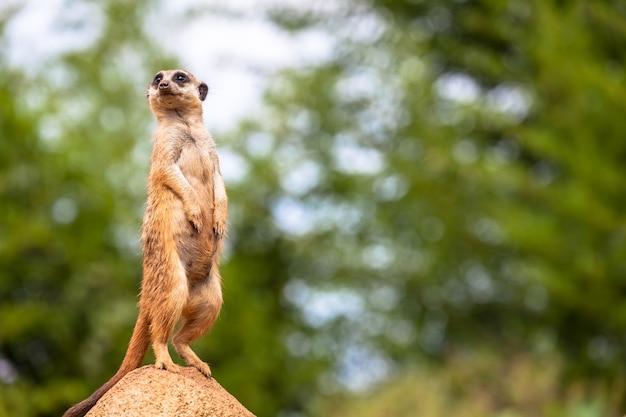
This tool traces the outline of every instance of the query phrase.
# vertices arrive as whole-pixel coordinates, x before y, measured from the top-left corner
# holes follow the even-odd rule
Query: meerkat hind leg
[[[194,329],[198,327],[194,320],[187,320],[176,335],[174,339],[174,345],[177,352],[189,366],[192,366],[199,370],[199,371],[208,378],[212,377],[211,370],[208,364],[202,361],[193,351],[190,347],[188,339],[190,335],[195,335],[200,333]]]
[[[178,374],[178,367],[171,358],[168,348],[168,342],[172,334],[175,327],[181,316],[188,297],[187,280],[184,268],[179,263],[176,267],[176,272],[172,273],[172,288],[168,291],[162,291],[163,294],[167,294],[167,299],[162,300],[156,304],[152,313],[151,334],[153,341],[153,349],[155,356],[155,367],[173,372]]]
[[[172,360],[167,347],[167,344],[163,344],[162,342],[156,342],[156,340],[153,344],[153,348],[156,358],[155,363],[155,367],[158,369],[166,370],[174,373],[178,373],[178,367]]]
[[[207,283],[193,289],[189,302],[183,311],[184,322],[181,327],[174,336],[173,341],[174,346],[179,355],[184,359],[187,364],[196,368],[207,377],[211,377],[211,371],[209,365],[204,362],[194,353],[189,344],[203,335],[212,327],[217,319],[222,305],[221,280],[220,275],[214,276],[212,273]]]

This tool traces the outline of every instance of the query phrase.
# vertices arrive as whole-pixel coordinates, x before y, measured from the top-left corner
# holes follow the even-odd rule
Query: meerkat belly
[[[178,232],[176,238],[179,256],[187,274],[188,279],[192,281],[205,279],[209,274],[213,256],[216,250],[213,235],[213,201],[212,178],[212,168],[210,160],[204,157],[204,153],[193,144],[184,147],[178,162],[181,171],[196,194],[201,210],[203,227],[201,231],[196,230],[187,220],[185,227],[175,228]]]

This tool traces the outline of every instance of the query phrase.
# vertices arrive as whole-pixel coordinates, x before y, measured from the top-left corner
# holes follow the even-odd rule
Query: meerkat
[[[150,107],[158,123],[153,136],[153,145],[147,189],[148,194],[142,229],[143,274],[138,317],[126,354],[117,373],[89,397],[66,411],[63,417],[76,417],[85,415],[104,394],[126,374],[140,366],[151,344],[155,355],[155,368],[178,372],[168,350],[170,337],[177,352],[187,364],[196,368],[207,377],[211,377],[211,368],[190,349],[189,344],[203,335],[214,325],[222,305],[221,277],[219,271],[219,262],[227,220],[227,196],[214,141],[203,125],[202,104],[208,93],[208,86],[185,70],[166,70],[156,74],[147,92]],[[183,319],[179,330],[172,336],[175,326]]]

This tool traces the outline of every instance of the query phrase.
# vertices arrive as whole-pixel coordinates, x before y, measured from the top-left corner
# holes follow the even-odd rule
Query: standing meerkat
[[[157,120],[157,127],[153,137],[153,146],[148,184],[148,195],[142,230],[143,256],[143,275],[138,318],[126,354],[117,373],[89,397],[66,411],[64,417],[84,416],[106,392],[128,373],[140,366],[151,343],[156,357],[155,368],[178,372],[168,352],[168,342],[178,321],[182,318],[183,323],[171,339],[175,349],[187,364],[196,368],[207,377],[211,377],[211,369],[190,349],[189,344],[207,332],[215,323],[222,305],[221,278],[218,267],[227,220],[227,197],[214,142],[203,124],[202,103],[208,92],[208,86],[183,69],[157,72],[147,92],[150,107]]]

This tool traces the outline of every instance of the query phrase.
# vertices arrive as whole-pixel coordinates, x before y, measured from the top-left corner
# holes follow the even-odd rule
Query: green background
[[[293,36],[316,29],[335,39],[330,59],[279,70],[266,77],[262,108],[228,131],[214,132],[219,150],[237,156],[243,170],[240,178],[227,184],[230,200],[230,234],[223,264],[225,307],[215,329],[194,347],[210,364],[218,381],[258,416],[510,416],[621,416],[626,408],[625,350],[626,346],[626,79],[626,6],[622,1],[490,0],[477,1],[347,0],[330,7],[266,7],[262,12],[278,29]],[[10,64],[6,29],[20,10],[3,7],[0,22],[0,416],[55,416],[105,382],[119,366],[134,324],[141,271],[139,237],[153,121],[143,94],[156,70],[180,66],[146,31],[146,17],[160,8],[157,1],[66,1],[65,8],[95,6],[101,25],[96,37],[84,46],[48,56],[42,66],[26,67]],[[189,22],[223,9],[207,8],[185,14]],[[68,19],[56,25],[71,36],[81,25]]]

